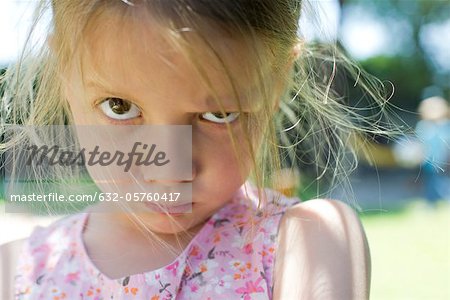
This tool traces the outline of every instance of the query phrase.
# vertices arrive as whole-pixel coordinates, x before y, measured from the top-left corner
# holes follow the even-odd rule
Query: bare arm
[[[369,299],[371,266],[369,249],[365,233],[355,212],[347,205],[339,201],[323,200],[312,200],[291,207],[282,218],[280,225],[278,239],[278,249],[275,263],[274,284],[274,299],[340,300],[363,299]]]
[[[15,269],[17,265],[18,257],[24,241],[26,239],[22,239],[0,245],[0,299],[9,300],[14,298],[14,294],[13,285],[15,273]]]

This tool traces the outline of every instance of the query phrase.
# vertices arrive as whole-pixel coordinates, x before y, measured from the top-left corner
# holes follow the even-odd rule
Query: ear
[[[303,43],[300,39],[294,46],[291,50],[290,56],[288,61],[284,68],[283,72],[286,73],[290,73],[294,65],[295,61],[299,59],[303,47]],[[279,105],[283,91],[284,93],[285,85],[285,81],[281,80],[280,80],[276,87],[275,97],[276,97],[275,101],[274,102],[273,111],[274,113],[278,111],[279,109]]]
[[[292,49],[291,53],[290,64],[292,65],[294,62],[295,61],[299,59],[301,53],[304,46],[304,42],[301,40],[299,40],[294,46]]]

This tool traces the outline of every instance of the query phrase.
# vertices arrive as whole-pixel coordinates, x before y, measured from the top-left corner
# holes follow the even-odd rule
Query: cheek
[[[241,172],[247,173],[252,166],[251,161],[250,145],[248,141],[242,133],[235,133],[235,140],[236,152],[231,139],[226,131],[219,134],[199,134],[198,132],[193,134],[193,151],[194,157],[201,168],[207,168],[208,172],[218,172],[225,175],[230,173],[237,174]]]

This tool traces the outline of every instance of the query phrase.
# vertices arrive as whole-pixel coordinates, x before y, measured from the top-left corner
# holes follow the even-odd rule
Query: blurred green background
[[[447,202],[443,202],[435,209],[431,209],[425,206],[421,200],[412,200],[400,209],[361,215],[368,239],[371,252],[372,264],[372,284],[371,299],[450,299],[450,239],[449,235],[450,223],[450,206]]]
[[[371,163],[363,159],[350,179],[351,187],[343,187],[325,194],[353,204],[359,211],[370,245],[372,261],[372,284],[371,299],[418,299],[450,299],[450,200],[442,200],[434,207],[424,200],[424,180],[420,166],[399,164],[394,154],[395,141],[381,137],[374,137],[369,149],[373,158]],[[390,101],[396,107],[395,112],[400,118],[395,121],[399,124],[403,122],[412,129],[419,120],[417,109],[421,100],[433,96],[439,96],[450,101],[450,1],[417,0],[413,1],[389,0],[372,1],[362,0],[341,0],[336,2],[323,0],[325,12],[335,4],[340,12],[336,29],[337,42],[367,71],[393,86],[394,92]],[[322,188],[306,179],[307,186],[300,194],[306,199],[321,196]],[[349,101],[357,104],[364,96],[355,92]]]

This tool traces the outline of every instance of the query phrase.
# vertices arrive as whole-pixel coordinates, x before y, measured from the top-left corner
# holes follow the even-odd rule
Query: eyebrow
[[[90,80],[86,80],[86,82],[84,86],[89,89],[102,90],[103,93],[108,94],[113,97],[117,97],[132,101],[137,101],[139,100],[135,98],[128,94],[122,92],[116,91],[110,88],[109,85],[104,84],[100,81],[99,81],[92,79],[88,79]]]
[[[85,87],[92,88],[97,90],[101,89],[105,93],[138,103],[143,103],[139,99],[128,94],[110,89],[109,85],[105,84],[101,81],[90,78],[86,80]],[[204,98],[200,105],[205,108],[204,111],[220,111],[220,105],[216,100],[215,102],[213,95],[209,95]],[[221,97],[221,103],[225,111],[237,111],[239,104],[232,100],[236,97],[231,97]],[[240,103],[242,110],[246,110],[246,101],[241,101]],[[252,89],[255,90],[255,88]]]

